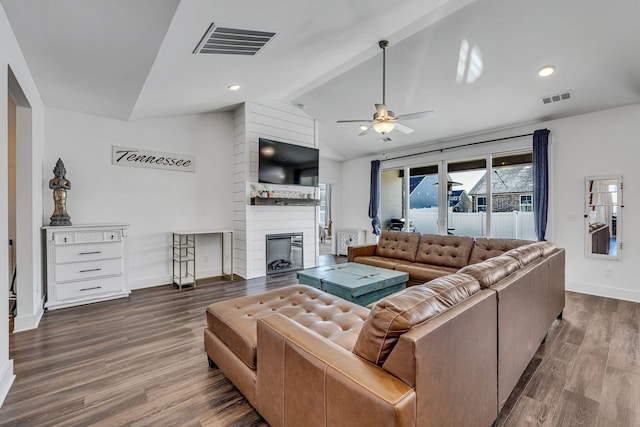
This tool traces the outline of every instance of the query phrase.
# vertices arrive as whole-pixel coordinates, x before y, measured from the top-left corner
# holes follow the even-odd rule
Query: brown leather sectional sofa
[[[564,306],[564,251],[547,242],[519,242],[500,239],[471,239],[472,245],[456,236],[416,237],[425,240],[431,249],[422,248],[420,266],[428,272],[410,273],[411,283],[420,281],[420,274],[448,273],[384,298],[368,309],[310,287],[298,285],[215,303],[207,308],[207,326],[204,332],[205,350],[212,366],[217,365],[272,426],[489,426],[495,421],[501,408],[544,337],[552,321],[561,314]],[[400,234],[383,234],[377,247],[363,249],[378,262],[407,261],[408,244],[416,239],[410,233],[394,232]],[[421,262],[428,259],[440,259],[447,256],[453,258],[444,265]],[[467,263],[457,268],[449,265],[465,254]],[[391,268],[414,268],[407,262],[399,262]],[[385,256],[395,252],[400,258]]]

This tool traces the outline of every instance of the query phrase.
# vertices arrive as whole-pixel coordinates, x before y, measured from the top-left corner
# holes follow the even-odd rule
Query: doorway
[[[34,217],[33,213],[42,211],[41,195],[36,188],[41,185],[42,175],[41,167],[33,160],[41,155],[34,144],[32,107],[14,73],[9,66],[8,71],[8,111],[7,176],[7,223],[1,225],[7,229],[7,241],[11,242],[6,255],[7,271],[3,285],[9,287],[9,301],[12,305],[13,332],[36,328],[43,312],[42,304],[44,298],[41,263],[40,234],[41,218]]]
[[[318,222],[319,256],[329,255],[333,253],[332,246],[332,231],[333,227],[332,212],[332,184],[320,183],[319,185],[320,201],[318,220]]]
[[[14,319],[17,313],[16,262],[16,253],[15,249],[16,239],[16,103],[10,94],[8,98],[8,137],[7,141],[8,151],[7,165],[8,175],[7,179],[8,185],[8,242],[9,246],[8,251],[8,271],[9,297],[9,334],[13,333],[14,327]]]

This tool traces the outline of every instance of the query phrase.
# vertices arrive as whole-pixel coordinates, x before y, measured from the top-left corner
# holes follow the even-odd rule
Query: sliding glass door
[[[474,197],[474,195],[486,196],[486,185],[485,181],[487,158],[477,159],[447,163],[447,198],[448,204],[446,213],[448,234],[463,236],[486,236],[487,230],[486,198]]]
[[[531,151],[488,155],[476,158],[452,161],[445,160],[431,164],[385,170],[381,171],[381,218],[383,230],[401,230],[417,232],[424,234],[446,234],[464,236],[486,236],[535,240],[533,213],[533,194],[532,155]]]
[[[491,191],[491,236],[496,237],[532,240],[536,240],[533,209],[533,179],[532,152],[526,152],[492,156]]]
[[[394,230],[399,231],[404,229],[404,198],[405,192],[404,169],[393,169],[389,170],[381,171],[381,195],[380,210],[381,230]]]
[[[424,234],[439,234],[441,222],[439,209],[440,205],[439,187],[439,164],[410,168],[409,185],[410,190],[409,199],[409,213],[410,227],[417,232]]]

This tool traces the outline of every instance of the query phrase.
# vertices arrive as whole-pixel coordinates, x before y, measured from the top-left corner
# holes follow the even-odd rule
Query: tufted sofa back
[[[475,264],[500,255],[507,251],[533,242],[525,240],[508,239],[496,238],[476,237],[474,243],[469,260],[468,264]]]
[[[386,297],[375,304],[364,323],[353,349],[353,353],[381,367],[398,341],[400,336],[414,327],[420,325],[480,291],[480,286],[477,280],[472,276],[463,274],[453,274],[435,279],[422,285],[411,287]],[[411,353],[406,357],[415,357]]]
[[[467,266],[474,241],[472,237],[434,235],[432,234],[425,234],[421,237],[415,261],[422,263],[447,267],[460,268]]]
[[[416,255],[421,235],[417,233],[404,232],[398,231],[383,231],[380,236],[376,249],[376,255],[378,256],[414,262],[416,258]]]

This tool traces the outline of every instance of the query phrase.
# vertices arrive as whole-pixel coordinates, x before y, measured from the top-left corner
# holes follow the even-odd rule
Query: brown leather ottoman
[[[303,285],[294,285],[254,295],[250,295],[218,302],[208,306],[206,311],[207,325],[205,332],[205,348],[210,364],[218,365],[254,406],[257,333],[257,319],[271,313],[277,312],[291,319],[349,351],[353,349],[363,323],[369,313],[368,309],[317,289]],[[237,363],[238,357],[243,363]]]

